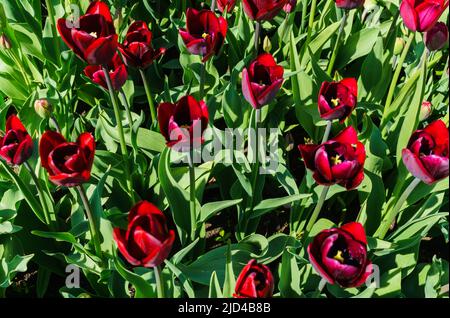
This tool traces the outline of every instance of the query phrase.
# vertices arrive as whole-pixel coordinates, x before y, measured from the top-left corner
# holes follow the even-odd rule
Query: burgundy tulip
[[[82,133],[78,138],[76,142],[67,142],[65,138],[59,133],[52,131],[46,131],[43,135],[40,142],[39,150],[42,166],[48,171],[50,181],[57,185],[69,187],[77,186],[81,184],[89,181],[95,152],[95,141],[93,136],[89,133]]]
[[[130,26],[124,39],[123,44],[119,44],[119,49],[122,54],[125,64],[128,66],[136,67],[144,69],[149,66],[165,52],[165,48],[154,49],[152,46],[152,33],[145,22],[141,21],[136,21]]]
[[[232,12],[236,4],[236,0],[217,0],[216,5],[217,3],[217,9],[218,7],[219,11],[223,13],[223,11],[224,11],[226,7],[228,13]]]
[[[336,7],[349,10],[352,9],[356,8],[361,7],[364,5],[365,0],[335,0],[336,6]]]
[[[307,144],[298,146],[307,168],[313,171],[313,177],[320,185],[329,185],[338,184],[349,190],[353,189],[360,185],[364,178],[364,164],[366,156],[364,145],[358,141],[356,130],[350,125],[334,138],[320,145]]]
[[[431,51],[436,51],[441,49],[447,44],[449,35],[448,33],[448,29],[446,24],[442,22],[437,22],[430,30],[425,33],[424,37],[424,41],[426,45],[427,48]]]
[[[248,263],[242,270],[237,280],[235,289],[234,298],[268,298],[272,297],[274,289],[274,279],[272,274],[270,270],[267,266],[262,264],[258,264],[256,260],[252,259]]]
[[[318,99],[318,105],[320,117],[326,120],[330,120],[339,119],[342,124],[351,113],[355,107],[357,102],[357,81],[353,78],[347,78],[337,82],[323,82],[320,89]]]
[[[367,255],[367,241],[365,232],[363,227],[360,223],[352,222],[341,226],[343,227],[325,230],[319,233],[308,246],[307,250],[312,267],[330,284],[336,283],[343,287],[357,287],[363,284],[372,273],[372,264]]]
[[[244,68],[242,72],[242,89],[245,99],[250,103],[253,108],[258,109],[272,101],[281,87],[283,82],[283,78],[284,70],[282,66],[277,65],[272,55],[268,53],[263,53],[256,58],[249,66],[248,69]]]
[[[33,152],[33,142],[31,136],[30,136],[20,120],[17,116],[13,114],[8,117],[6,124],[5,131],[5,135],[0,137],[0,157],[4,159],[7,163],[15,165],[20,165],[31,157]]]
[[[128,216],[128,227],[126,231],[115,227],[113,233],[113,237],[117,244],[119,250],[124,257],[131,265],[145,267],[153,267],[161,265],[168,256],[171,250],[175,238],[175,234],[173,230],[168,230],[165,215],[155,206],[151,203],[146,201],[141,201],[132,208]]]
[[[107,65],[113,88],[116,90],[120,90],[125,83],[127,79],[128,75],[126,68],[120,57],[117,52],[113,59]],[[102,66],[98,65],[88,65],[84,70],[84,74],[88,77],[95,83],[102,86],[103,88],[108,89],[105,77]]]
[[[438,20],[443,12],[448,7],[449,1],[447,0],[402,0],[400,7],[400,14],[402,18],[405,25],[412,31],[426,32],[431,29]]]
[[[442,120],[437,120],[427,126],[425,129],[414,132],[409,141],[407,148],[403,149],[402,154],[403,161],[408,170],[413,176],[421,180],[427,184],[431,184],[449,176],[449,134],[448,129]]]
[[[297,0],[290,0],[284,5],[283,9],[286,13],[290,13],[295,10],[295,8],[297,4]]]
[[[286,4],[290,0],[243,0],[243,7],[245,12],[250,19],[258,21],[269,20],[273,19],[281,10]]]
[[[115,31],[111,14],[107,5],[100,1],[93,1],[89,6],[87,12],[75,21],[68,21],[63,18],[59,19],[57,23],[58,30],[63,40],[72,51],[83,60],[92,65],[104,65],[109,63],[115,55],[118,44],[118,37]]]
[[[227,30],[227,21],[222,17],[217,17],[211,10],[204,10],[198,11],[188,7],[186,15],[186,29],[180,29],[179,32],[188,51],[192,54],[197,55],[201,55],[203,62],[207,61],[210,57],[219,52],[224,42]]]
[[[207,106],[204,101],[198,101],[192,96],[188,95],[183,97],[176,104],[168,103],[161,103],[158,108],[158,119],[160,130],[166,140],[169,147],[173,147],[177,150],[182,151],[189,149],[193,145],[200,145],[203,141],[202,135],[208,124],[209,118]]]

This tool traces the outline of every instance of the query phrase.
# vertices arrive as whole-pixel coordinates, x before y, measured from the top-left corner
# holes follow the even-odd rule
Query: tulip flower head
[[[364,178],[364,163],[366,158],[366,154],[364,146],[357,138],[357,131],[350,125],[334,138],[320,145],[307,144],[299,146],[300,153],[305,162],[305,166],[313,172],[313,177],[318,184],[330,186],[334,184],[338,184],[344,187],[348,190],[354,189],[361,184]]]
[[[127,79],[128,75],[126,68],[120,57],[117,52],[113,59],[107,65],[113,88],[117,91],[124,85]],[[106,79],[103,71],[102,66],[98,65],[88,65],[84,70],[85,75],[90,78],[90,80],[108,90]]]
[[[419,120],[422,121],[428,119],[432,113],[432,106],[431,102],[427,101],[423,101],[421,107],[420,113],[419,116]]]
[[[290,13],[294,11],[297,4],[297,0],[290,0],[284,5],[283,9],[285,12],[289,14]]]
[[[248,68],[244,68],[242,72],[242,90],[245,98],[253,108],[258,109],[272,101],[275,97],[282,85],[284,71],[283,67],[277,64],[271,54],[267,53],[264,53],[260,55],[250,64]]]
[[[114,228],[113,237],[117,244],[119,250],[125,259],[132,265],[146,267],[153,267],[161,265],[168,256],[171,250],[175,238],[175,234],[173,230],[168,230],[165,215],[155,206],[151,203],[146,201],[141,201],[132,208],[128,216],[128,227],[126,231],[118,228]]]
[[[232,12],[236,4],[236,0],[216,0],[217,7],[222,14],[226,7],[228,13]]]
[[[359,223],[355,222],[351,222],[339,228],[334,228],[320,232],[308,246],[307,250],[310,261],[313,267],[328,283],[332,284],[336,283],[343,287],[357,287],[363,284],[372,273],[372,265],[367,256],[367,241],[365,232],[363,226]]]
[[[272,20],[290,0],[243,0],[243,5],[244,11],[251,20],[261,21],[265,21]]]
[[[152,46],[152,33],[145,22],[141,21],[135,21],[129,28],[122,44],[119,44],[119,49],[123,57],[125,64],[128,66],[136,67],[144,69],[151,65],[155,60],[162,56],[165,52],[165,48],[154,49]]]
[[[447,26],[445,23],[441,22],[437,22],[430,30],[425,33],[424,37],[424,41],[427,48],[431,51],[436,51],[441,49],[448,43],[448,39],[449,35]]]
[[[262,264],[258,264],[255,259],[249,261],[247,265],[243,268],[236,282],[235,292],[233,296],[235,298],[268,298],[272,297],[274,289],[274,279],[272,274],[270,270],[267,266]]]
[[[437,120],[430,124],[422,130],[418,130],[414,132],[409,141],[407,148],[403,149],[402,156],[404,164],[412,175],[427,184],[432,184],[440,180],[449,176],[449,134],[448,129],[442,120]]]
[[[361,7],[364,5],[365,0],[335,0],[336,6],[337,7],[343,9],[351,10],[356,8]]]
[[[318,99],[318,107],[321,118],[328,120],[340,119],[341,123],[351,114],[357,103],[357,81],[353,78],[347,78],[337,82],[323,82],[320,89]]]
[[[80,17],[77,21],[71,22],[63,18],[59,19],[57,23],[58,30],[63,40],[74,53],[83,60],[92,65],[104,65],[109,63],[113,58],[116,52],[118,44],[118,37],[115,31],[111,14],[107,5],[100,1],[93,1],[89,6],[85,14]]]
[[[400,14],[406,27],[412,31],[425,32],[431,29],[439,19],[441,15],[448,6],[449,4],[449,0],[402,0],[400,7]]]
[[[17,116],[13,114],[8,117],[6,124],[5,131],[5,135],[0,136],[0,157],[4,159],[7,163],[15,165],[20,165],[31,157],[33,152],[33,142],[31,137],[28,133],[26,129],[20,120]]]
[[[53,108],[49,100],[44,98],[45,99],[39,99],[34,102],[34,108],[37,114],[42,118],[47,118],[51,115]]]
[[[186,28],[178,30],[188,51],[192,54],[202,56],[202,61],[205,62],[211,57],[219,52],[225,40],[227,29],[227,21],[222,17],[217,17],[216,14],[209,10],[204,10],[198,11],[188,7],[186,15]]]
[[[95,153],[95,141],[93,136],[89,133],[82,133],[78,138],[76,142],[69,142],[59,133],[52,131],[46,131],[42,137],[39,146],[39,151],[42,167],[46,169],[49,174],[50,181],[59,186],[72,187],[80,185],[89,181]]]

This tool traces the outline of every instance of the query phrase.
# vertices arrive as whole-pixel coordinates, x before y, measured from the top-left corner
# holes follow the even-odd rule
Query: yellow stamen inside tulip
[[[187,129],[191,128],[190,127],[189,125],[185,124],[183,125],[181,125],[180,128]]]
[[[342,254],[342,251],[340,250],[338,250],[336,254],[333,258],[334,259],[338,261],[342,264],[344,263],[344,258]]]
[[[208,33],[203,33],[202,36],[202,38],[206,39],[209,35]]]
[[[311,138],[305,137],[304,138],[304,143],[307,144],[313,144],[313,140]]]
[[[97,38],[98,37],[97,32],[92,32],[89,34],[95,38]]]
[[[356,149],[357,148],[357,144],[351,144],[352,147]]]
[[[331,99],[332,104],[336,107],[339,105],[340,101],[340,99],[338,98],[334,99]]]
[[[331,160],[334,166],[335,165],[342,163],[342,160],[340,159],[340,155],[336,155],[336,156],[331,157]]]

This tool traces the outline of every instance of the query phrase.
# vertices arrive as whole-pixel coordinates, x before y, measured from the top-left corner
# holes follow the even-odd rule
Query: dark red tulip
[[[13,114],[8,117],[6,124],[5,131],[5,135],[0,137],[0,157],[4,159],[7,163],[15,165],[20,165],[31,157],[33,152],[33,142],[31,136],[30,136],[20,120],[17,116]]]
[[[400,7],[400,14],[402,18],[405,25],[412,31],[425,32],[432,28],[436,22],[437,22],[441,15],[448,6],[449,2],[448,0],[402,0]]]
[[[353,78],[347,78],[337,82],[323,82],[319,91],[318,102],[318,107],[321,118],[328,120],[340,119],[341,123],[351,114],[357,103],[357,81]]]
[[[155,206],[151,203],[146,201],[141,201],[132,208],[128,216],[128,227],[126,231],[118,228],[114,228],[113,237],[117,244],[119,250],[124,257],[131,265],[145,267],[153,267],[161,265],[168,256],[171,250],[175,238],[175,234],[173,230],[168,231],[165,215]]]
[[[356,188],[361,183],[364,178],[364,164],[366,156],[364,145],[358,141],[356,130],[350,125],[334,138],[320,145],[307,144],[298,146],[307,168],[313,171],[313,177],[320,185],[329,185],[338,184],[349,190]]]
[[[186,15],[186,29],[180,29],[179,32],[188,51],[192,54],[197,55],[201,55],[203,62],[207,61],[210,57],[219,52],[224,42],[227,30],[227,21],[222,17],[217,17],[211,10],[204,10],[198,11],[188,7]]]
[[[297,0],[290,0],[284,5],[283,9],[286,13],[290,13],[295,10],[297,4]]]
[[[93,1],[89,6],[85,14],[75,21],[69,21],[63,18],[59,19],[57,23],[58,30],[62,38],[69,48],[78,56],[89,64],[94,65],[104,65],[109,63],[115,55],[118,44],[118,37],[115,31],[111,14],[107,5],[100,1]]]
[[[431,51],[436,51],[441,49],[447,44],[449,35],[447,26],[445,23],[441,22],[437,22],[432,28],[425,33],[424,37],[424,41],[426,45],[427,48]]]
[[[154,49],[152,46],[152,33],[145,22],[141,21],[136,21],[130,26],[124,39],[123,44],[119,44],[119,49],[122,54],[125,64],[130,67],[130,66],[144,69],[149,66],[165,52],[165,48]]]
[[[199,144],[203,143],[202,135],[208,124],[209,118],[207,106],[204,101],[198,101],[192,96],[188,95],[183,97],[176,104],[168,103],[161,103],[158,108],[158,119],[160,130],[167,142],[167,145],[181,151],[188,149],[193,145]]]
[[[335,0],[336,6],[336,7],[349,10],[352,9],[356,8],[361,7],[364,5],[365,0]]]
[[[256,260],[252,259],[248,263],[242,270],[240,274],[237,279],[235,290],[233,297],[238,298],[268,298],[272,297],[274,289],[274,279],[272,274],[270,270],[267,266],[262,264],[258,264]]]
[[[273,19],[281,10],[286,4],[290,0],[243,0],[243,7],[245,12],[250,19],[258,21],[269,20]]]
[[[272,55],[268,53],[264,53],[260,55],[250,64],[248,68],[244,68],[242,72],[242,89],[245,99],[250,103],[253,108],[258,109],[272,101],[281,87],[283,82],[283,78],[284,70],[282,66],[277,65]]]
[[[409,141],[407,148],[403,149],[402,156],[404,164],[412,175],[426,183],[431,184],[449,176],[449,134],[448,129],[442,120],[437,120],[427,126],[425,129],[414,132]]]
[[[341,226],[343,227],[325,230],[319,233],[308,246],[307,250],[311,264],[314,268],[328,283],[332,284],[336,283],[343,287],[357,287],[363,284],[372,273],[372,264],[367,255],[367,241],[365,232],[363,227],[360,223],[352,222]]]
[[[49,172],[49,178],[54,184],[62,186],[71,187],[76,186],[89,181],[95,152],[95,141],[93,136],[89,133],[82,133],[78,138],[76,142],[67,142],[65,138],[59,133],[52,131],[46,131],[43,135],[40,142],[39,150],[42,166]]]
[[[224,11],[226,7],[228,13],[232,12],[236,4],[236,0],[217,0],[216,5],[217,3],[217,9],[218,7],[219,11],[223,13],[223,11]]]
[[[126,68],[120,57],[117,52],[113,59],[107,65],[113,88],[116,90],[120,90],[125,83],[127,79],[128,75]],[[98,65],[88,65],[84,70],[84,74],[88,77],[95,83],[102,86],[103,88],[108,89],[105,77],[102,66]]]

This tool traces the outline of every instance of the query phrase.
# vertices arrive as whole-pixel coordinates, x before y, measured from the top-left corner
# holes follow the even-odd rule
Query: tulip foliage
[[[279,297],[324,298],[361,297],[448,297],[448,206],[449,146],[448,123],[448,0],[400,0],[386,1],[334,0],[138,1],[75,1],[28,1],[1,0],[0,15],[0,296],[121,297],[195,297],[256,298]]]

